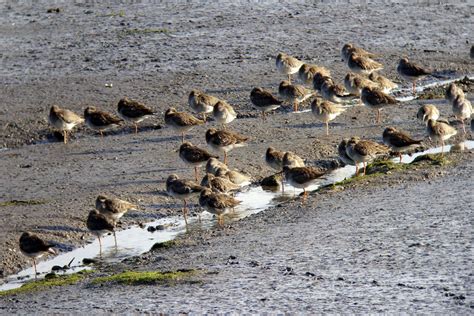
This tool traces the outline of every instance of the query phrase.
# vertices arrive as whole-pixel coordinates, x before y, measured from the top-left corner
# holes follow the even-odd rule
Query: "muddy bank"
[[[243,115],[229,126],[234,130],[252,137],[249,146],[230,153],[230,166],[247,172],[257,179],[272,173],[263,163],[263,153],[268,146],[294,151],[305,158],[309,164],[326,165],[336,159],[336,147],[341,138],[356,135],[380,141],[384,126],[394,125],[407,131],[417,138],[425,137],[424,126],[414,119],[419,103],[435,103],[444,116],[452,120],[451,109],[436,93],[425,100],[407,102],[383,112],[383,125],[373,125],[374,114],[364,107],[352,107],[331,124],[331,136],[325,136],[323,126],[308,114],[292,114],[283,109],[276,112],[264,123],[252,112],[248,96],[253,86],[264,86],[276,92],[278,84],[283,78],[275,69],[274,58],[278,51],[285,51],[307,61],[328,67],[336,79],[341,80],[347,71],[339,56],[340,47],[349,40],[380,54],[379,60],[386,65],[383,74],[397,81],[395,66],[400,56],[405,55],[433,69],[459,75],[474,73],[474,65],[468,57],[473,21],[472,6],[461,2],[449,5],[397,4],[368,6],[353,4],[264,3],[218,4],[155,4],[145,3],[128,6],[113,4],[103,8],[93,4],[56,2],[61,11],[48,14],[49,4],[36,2],[24,4],[1,4],[0,25],[2,66],[0,70],[0,146],[9,149],[0,151],[0,202],[6,203],[0,207],[0,273],[7,275],[32,264],[18,252],[17,240],[23,230],[32,230],[49,240],[57,241],[62,252],[84,244],[90,238],[83,223],[98,193],[114,194],[140,204],[142,209],[123,218],[123,227],[172,214],[179,214],[180,204],[163,194],[164,180],[171,172],[190,177],[193,171],[185,168],[175,153],[180,139],[164,126],[161,115],[145,122],[136,136],[129,128],[118,129],[102,139],[82,126],[76,131],[70,145],[48,141],[47,111],[52,104],[59,104],[80,113],[88,105],[93,104],[113,112],[118,101],[124,95],[143,101],[161,113],[170,106],[185,110],[188,92],[193,88],[200,88],[227,100]],[[258,240],[268,221],[282,221],[286,214],[270,219],[263,216],[252,225],[251,237]],[[204,132],[211,124],[194,129],[187,138],[194,143],[205,147]],[[459,179],[467,180],[468,171],[461,169]],[[303,217],[311,208],[298,209]],[[223,245],[233,245],[228,239],[221,239]],[[472,93],[472,85],[467,85],[464,90]],[[215,236],[226,232],[214,231]]]
[[[111,267],[100,268],[108,275],[125,270],[167,271],[180,269],[203,272],[194,276],[193,281],[173,284],[135,285],[130,286],[109,283],[104,286],[94,285],[94,278],[105,273],[96,273],[78,285],[56,288],[31,295],[20,295],[2,298],[4,312],[46,312],[53,306],[62,311],[85,312],[92,309],[101,312],[122,311],[183,313],[198,312],[249,312],[278,311],[383,313],[392,312],[410,312],[429,313],[433,311],[460,314],[468,313],[474,306],[471,288],[471,220],[474,203],[466,183],[470,181],[469,171],[473,168],[473,153],[449,156],[450,166],[442,167],[422,164],[417,168],[376,177],[369,177],[343,187],[337,187],[311,196],[304,207],[299,199],[268,210],[221,229],[195,232],[181,238],[169,248],[163,248]]]

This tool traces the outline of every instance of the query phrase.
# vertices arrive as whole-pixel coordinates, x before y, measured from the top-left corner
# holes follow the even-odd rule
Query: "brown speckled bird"
[[[284,166],[283,171],[286,181],[291,185],[296,188],[303,189],[303,204],[306,199],[308,194],[306,189],[327,173],[319,168],[309,167],[294,167],[292,168],[288,166]]]
[[[114,232],[115,228],[115,222],[110,218],[102,214],[97,210],[92,210],[89,214],[86,223],[87,228],[91,231],[91,233],[98,237],[99,245],[99,250],[100,257],[102,254],[102,245],[101,236],[109,232]]]
[[[464,121],[471,118],[473,112],[473,108],[471,103],[468,99],[463,96],[465,95],[458,94],[453,101],[452,106],[453,113],[458,120],[461,121],[464,134],[466,134],[465,124]]]
[[[441,121],[437,121],[430,119],[427,124],[427,131],[429,138],[436,142],[440,141],[442,145],[442,149],[441,153],[443,154],[444,153],[444,149],[445,141],[454,136],[458,133],[457,132],[455,128],[451,126],[446,122]]]
[[[46,242],[38,236],[30,232],[24,232],[21,236],[19,240],[19,246],[22,253],[26,256],[32,259],[34,267],[35,275],[35,279],[37,278],[37,274],[36,259],[41,257],[46,254],[50,253],[51,254],[56,254],[53,248],[55,246],[47,242]]]
[[[222,215],[229,210],[234,208],[242,202],[223,193],[213,192],[211,189],[207,188],[202,190],[200,195],[199,202],[200,206],[204,208],[209,212],[218,216],[218,225],[223,226],[224,221]]]
[[[194,167],[195,180],[198,181],[198,168],[203,166],[209,159],[214,158],[216,159],[220,157],[213,155],[207,151],[196,146],[189,142],[184,142],[179,149],[179,156],[185,164],[189,165]]]
[[[71,130],[76,126],[84,122],[84,119],[75,113],[67,109],[61,109],[58,105],[53,105],[50,110],[48,119],[50,124],[56,129],[62,132],[64,144],[68,143],[67,142],[67,133]]]
[[[377,57],[377,55],[369,52],[365,50],[350,43],[347,43],[342,47],[341,52],[341,57],[345,63],[346,62],[347,62],[351,54],[354,53],[360,56],[371,58]]]
[[[346,146],[346,152],[349,157],[353,160],[356,165],[356,177],[359,173],[358,163],[363,163],[363,175],[367,174],[366,173],[366,169],[367,163],[372,161],[379,156],[387,154],[389,152],[389,148],[385,146],[369,140],[362,140],[357,137],[352,137],[349,141]]]
[[[276,60],[276,66],[279,71],[284,74],[288,76],[288,81],[290,85],[291,83],[291,74],[298,72],[298,71],[303,63],[303,62],[294,57],[281,52],[277,55]]]
[[[84,114],[85,121],[89,128],[94,130],[98,130],[101,136],[103,136],[103,131],[107,130],[113,127],[119,126],[123,121],[123,120],[107,112],[98,110],[94,106],[90,106],[85,109]]]
[[[152,109],[141,103],[137,101],[125,97],[118,101],[117,109],[119,114],[121,118],[132,123],[135,128],[135,133],[138,133],[138,123],[155,114]]]
[[[314,92],[307,88],[302,85],[293,85],[288,81],[285,80],[280,83],[279,88],[279,95],[286,100],[292,103],[294,112],[297,112],[299,104],[313,95],[314,95]]]
[[[383,91],[385,93],[389,93],[394,89],[398,88],[398,85],[389,79],[385,77],[374,72],[370,74],[368,78],[377,85],[379,89]]]
[[[411,136],[404,132],[400,131],[393,127],[387,127],[383,133],[383,140],[384,144],[390,148],[393,152],[399,154],[400,164],[402,161],[402,153],[417,147],[421,144],[422,140],[414,140]]]
[[[331,75],[330,71],[324,67],[308,64],[303,64],[300,68],[298,72],[298,77],[301,82],[301,83],[310,85],[314,82],[313,81],[315,75],[318,74],[322,76],[330,77]]]
[[[273,96],[270,92],[263,89],[259,87],[257,87],[252,90],[250,95],[250,99],[254,108],[262,112],[262,120],[265,121],[265,112],[271,111],[277,109],[283,102]]]
[[[376,88],[364,87],[361,93],[361,99],[364,104],[368,107],[372,109],[377,110],[376,123],[381,124],[381,114],[380,112],[382,108],[399,103],[395,98],[382,92],[382,91]]]
[[[423,121],[426,125],[429,119],[431,119],[435,121],[440,117],[440,113],[436,106],[431,104],[427,104],[420,107],[417,113],[417,119]]]
[[[204,123],[206,120],[206,114],[212,113],[215,104],[221,100],[214,96],[206,94],[198,90],[194,89],[189,93],[188,102],[190,107],[195,113],[202,114]]]
[[[358,55],[355,53],[351,53],[347,61],[347,64],[350,70],[356,73],[364,75],[368,75],[376,71],[383,69],[383,65],[382,64],[371,59],[370,58]]]
[[[198,119],[192,115],[188,113],[184,112],[178,112],[175,108],[171,107],[165,113],[165,123],[181,134],[182,142],[184,142],[184,134],[191,129],[196,126],[201,125],[205,123],[204,121]]]
[[[416,93],[416,81],[425,77],[431,74],[431,72],[414,63],[409,62],[407,58],[402,58],[399,62],[397,69],[398,74],[406,81],[412,82],[412,86],[413,94],[414,96]]]
[[[228,131],[211,128],[207,131],[205,135],[206,139],[206,143],[215,151],[222,152],[224,153],[224,164],[227,164],[227,152],[235,148],[246,146],[246,142],[250,138],[239,134]]]
[[[319,120],[326,124],[326,135],[329,135],[329,122],[333,120],[346,110],[338,104],[327,101],[320,98],[315,98],[311,104],[312,114]]]
[[[172,174],[167,178],[166,185],[166,190],[169,195],[175,198],[179,199],[183,201],[183,206],[182,211],[186,226],[188,225],[187,216],[187,202],[186,200],[200,193],[204,188],[198,184],[192,181],[179,178],[176,174]]]

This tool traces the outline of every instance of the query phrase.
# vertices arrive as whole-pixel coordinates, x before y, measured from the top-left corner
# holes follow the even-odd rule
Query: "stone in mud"
[[[84,265],[88,265],[97,263],[97,260],[90,258],[84,258],[82,261],[82,262]]]
[[[281,179],[282,179],[281,175],[277,174],[275,174],[262,179],[262,180],[260,183],[263,188],[270,188],[268,189],[274,188],[278,188],[281,184]]]

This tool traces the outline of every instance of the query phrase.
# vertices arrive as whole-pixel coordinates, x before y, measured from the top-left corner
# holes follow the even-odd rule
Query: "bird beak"
[[[48,253],[55,255],[58,253],[52,248],[49,248],[48,251]]]

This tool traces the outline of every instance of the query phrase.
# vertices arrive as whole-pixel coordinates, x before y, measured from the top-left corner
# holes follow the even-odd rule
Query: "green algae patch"
[[[48,202],[41,200],[12,200],[8,201],[0,202],[0,207],[16,206],[29,205],[40,205],[45,204]]]
[[[179,270],[175,271],[169,271],[165,272],[155,271],[126,271],[116,274],[109,276],[95,278],[92,282],[93,284],[112,283],[116,283],[128,285],[142,285],[165,284],[174,284],[180,282],[191,282],[191,277],[196,275],[199,271],[197,270]]]
[[[418,164],[422,162],[427,162],[431,165],[435,165],[440,166],[448,165],[450,162],[446,157],[446,153],[445,155],[439,154],[427,154],[416,157],[411,164]]]
[[[84,279],[88,274],[93,272],[90,270],[83,270],[76,273],[65,275],[57,276],[59,275],[51,275],[47,278],[35,281],[28,282],[18,288],[4,291],[0,291],[0,297],[6,296],[26,293],[43,290],[52,287],[71,285],[75,284]]]
[[[165,249],[169,249],[179,244],[178,243],[176,240],[169,240],[171,241],[161,242],[156,243],[151,247],[150,251],[153,251]]]

